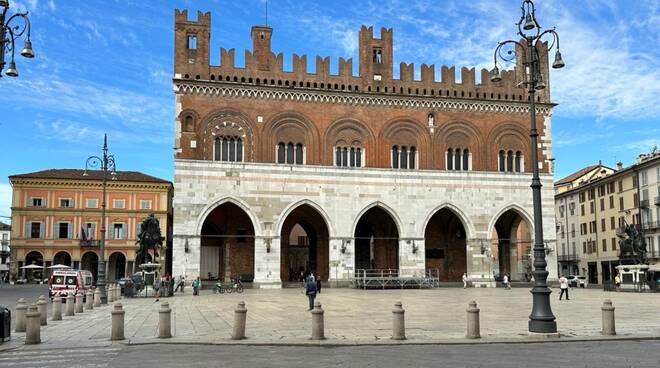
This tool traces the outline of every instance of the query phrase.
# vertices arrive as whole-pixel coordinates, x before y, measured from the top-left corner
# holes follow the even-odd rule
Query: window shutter
[[[53,227],[52,238],[54,239],[58,239],[59,237],[59,222],[55,222],[54,224],[53,222]]]
[[[44,229],[44,224],[43,222],[39,222],[40,228],[40,232],[39,237],[40,239],[44,239],[45,238]]]
[[[25,239],[29,239],[31,236],[31,222],[26,222],[25,227],[24,237]]]
[[[135,238],[137,239],[139,234],[140,234],[141,229],[139,228],[141,228],[141,224],[139,223],[136,224],[135,234]]]
[[[73,237],[73,225],[72,223],[68,223],[68,239],[72,239]]]
[[[127,239],[127,229],[128,231],[126,224],[122,224],[121,233],[121,238],[123,239]]]

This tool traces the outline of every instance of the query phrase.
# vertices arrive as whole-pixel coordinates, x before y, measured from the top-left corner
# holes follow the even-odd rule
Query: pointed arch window
[[[304,152],[303,146],[301,143],[297,143],[296,145],[295,158],[295,162],[297,165],[301,165],[303,164],[303,160]]]
[[[468,149],[464,149],[463,152],[463,170],[470,170],[470,154]]]
[[[470,171],[472,168],[472,155],[467,147],[464,149],[460,148],[449,148],[446,153],[446,170],[462,171]]]
[[[498,156],[498,171],[502,172],[506,171],[506,167],[505,156],[506,158],[505,152],[504,150],[500,150]]]
[[[284,164],[285,162],[286,153],[285,148],[285,144],[282,142],[280,142],[277,146],[277,163],[280,164]]]
[[[399,169],[415,169],[416,165],[417,157],[416,159],[417,152],[415,146],[398,146],[396,145],[392,147],[392,168]]]
[[[449,170],[453,170],[453,151],[450,147],[447,151],[446,160],[446,169]]]
[[[507,172],[513,172],[514,167],[513,166],[514,158],[513,153],[514,152],[510,150],[508,151],[507,152]]]
[[[293,164],[294,162],[294,147],[293,143],[289,142],[287,145],[287,151],[286,163],[289,164]]]
[[[399,147],[397,146],[393,146],[392,149],[392,168],[396,168],[395,169],[399,168]]]
[[[515,172],[522,172],[522,155],[521,151],[516,151],[515,160]]]
[[[301,143],[287,142],[289,143],[279,142],[275,148],[276,152],[276,163],[281,164],[290,164],[303,165],[305,162],[305,146]]]

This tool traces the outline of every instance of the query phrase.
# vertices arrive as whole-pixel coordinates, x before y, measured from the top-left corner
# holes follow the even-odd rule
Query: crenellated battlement
[[[235,49],[220,48],[220,65],[209,65],[210,45],[210,13],[197,12],[197,20],[189,20],[187,11],[176,9],[175,14],[175,79],[186,79],[219,82],[239,83],[288,88],[305,88],[329,90],[340,92],[356,92],[424,96],[518,101],[527,99],[527,91],[521,86],[522,54],[518,49],[515,69],[502,71],[502,81],[491,83],[488,69],[481,69],[478,84],[475,68],[460,67],[460,83],[456,79],[456,67],[441,65],[437,75],[435,64],[420,64],[419,69],[419,79],[415,79],[416,68],[414,63],[401,62],[399,66],[399,78],[394,78],[393,57],[393,29],[380,28],[380,38],[374,37],[373,27],[362,26],[359,32],[359,46],[358,75],[353,74],[353,59],[338,58],[337,74],[330,73],[330,57],[315,56],[315,69],[313,73],[307,70],[308,55],[292,54],[292,70],[284,70],[284,54],[271,51],[272,28],[261,26],[252,26],[251,33],[253,44],[252,50],[245,50],[245,63],[243,68],[235,65]],[[548,57],[541,60],[543,77],[548,85]],[[537,94],[539,101],[550,102],[549,87]],[[190,37],[195,37],[196,42],[194,50],[190,48]]]

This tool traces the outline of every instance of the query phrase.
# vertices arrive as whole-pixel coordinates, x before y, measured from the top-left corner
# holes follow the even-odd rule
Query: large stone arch
[[[351,118],[342,118],[331,123],[324,133],[324,148],[322,157],[325,164],[330,165],[333,161],[333,157],[334,153],[331,149],[341,140],[345,141],[348,145],[352,144],[356,137],[360,139],[362,146],[366,151],[364,166],[374,166],[378,156],[375,135],[369,126],[358,120]]]
[[[321,143],[320,134],[315,124],[306,116],[298,112],[292,111],[285,111],[276,114],[266,123],[262,132],[262,157],[264,162],[276,162],[275,147],[281,141],[286,144],[290,141],[293,143],[303,143],[306,151],[306,164],[320,164],[320,151]]]
[[[331,218],[323,208],[315,202],[311,200],[307,199],[303,199],[291,203],[284,208],[278,217],[277,234],[281,233],[283,225],[288,215],[297,208],[303,205],[307,205],[315,209],[321,216],[324,220],[330,237],[335,237],[336,232],[333,224]]]
[[[430,167],[430,163],[432,159],[430,138],[424,124],[419,121],[406,116],[394,118],[385,123],[379,133],[379,150],[386,158],[385,162],[381,162],[381,167],[390,167],[390,151],[393,145],[416,145],[418,156],[418,168],[425,168]]]
[[[356,218],[353,228],[354,248],[354,270],[365,269],[396,270],[398,272],[400,265],[400,246],[399,242],[402,237],[402,224],[396,213],[392,209],[380,202],[375,202],[363,209]]]
[[[464,213],[451,204],[444,204],[435,208],[427,218],[424,225],[425,267],[438,276],[440,281],[460,281],[463,274],[467,272],[468,264],[467,246],[471,230],[470,223]]]
[[[403,228],[401,220],[398,215],[394,209],[383,202],[377,201],[365,206],[355,217],[351,229],[351,234],[354,234],[358,223],[361,217],[369,210],[375,207],[379,207],[389,214],[393,219],[400,237],[404,236],[403,232]]]
[[[196,236],[200,236],[204,222],[209,214],[216,208],[225,203],[231,203],[236,205],[244,211],[246,212],[250,219],[256,235],[261,235],[262,233],[261,225],[255,213],[251,209],[250,205],[246,202],[238,198],[231,196],[224,196],[215,199],[208,205],[203,208],[198,217],[194,235]]]
[[[471,122],[464,120],[453,120],[444,123],[438,128],[433,136],[433,151],[434,168],[444,170],[446,167],[446,153],[449,148],[454,149],[468,149],[472,155],[473,169],[478,170],[483,168],[482,159],[483,161],[483,141],[480,133],[477,127]]]
[[[489,168],[493,171],[497,170],[498,166],[497,162],[499,150],[512,151],[521,151],[524,157],[530,158],[524,162],[524,172],[532,172],[531,162],[531,151],[529,139],[529,129],[522,126],[519,123],[506,121],[495,124],[494,128],[488,133],[486,144],[487,153],[483,155],[487,161],[484,165],[484,169]]]
[[[197,130],[200,135],[200,143],[198,143],[199,158],[206,160],[214,160],[214,147],[215,137],[226,135],[239,136],[243,141],[244,153],[243,162],[250,162],[255,160],[256,151],[255,146],[255,127],[248,115],[238,110],[230,108],[221,108],[213,111],[205,116],[201,121]]]
[[[73,266],[73,259],[71,255],[68,251],[64,250],[61,250],[56,252],[53,256],[53,262],[52,260],[53,265],[57,264],[61,264],[69,266]]]
[[[476,232],[473,224],[468,215],[462,210],[457,206],[450,202],[443,202],[432,209],[427,215],[424,221],[423,226],[418,234],[419,238],[424,237],[425,230],[431,218],[439,211],[445,208],[454,212],[461,221],[466,231],[467,239],[476,238]]]
[[[519,280],[528,281],[532,271],[533,225],[532,217],[520,206],[516,204],[509,204],[500,209],[496,215],[490,220],[488,237],[492,238],[491,250],[495,264],[496,273],[502,277],[505,273],[513,280]]]

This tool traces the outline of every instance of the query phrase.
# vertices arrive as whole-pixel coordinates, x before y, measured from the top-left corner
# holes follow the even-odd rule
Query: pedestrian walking
[[[314,307],[314,302],[317,292],[317,285],[313,277],[311,275],[310,278],[309,276],[305,285],[305,291],[309,301],[309,307],[308,311],[311,311]]]
[[[316,280],[317,288],[317,293],[320,294],[321,292],[321,281],[320,274],[319,276]]]
[[[193,289],[193,295],[197,296],[198,294],[199,296],[199,290],[201,286],[200,276],[199,278],[199,276],[193,281],[192,285]]]
[[[566,275],[561,275],[563,276],[559,279],[560,287],[560,291],[561,289],[559,300],[562,300],[562,297],[565,293],[566,295],[566,300],[569,300],[568,287],[569,289],[568,279],[564,276]]]
[[[466,289],[467,285],[467,275],[465,272],[462,276],[463,288]]]
[[[156,277],[154,281],[153,287],[156,294],[156,300],[154,301],[158,302],[161,295],[161,279],[158,277]]]
[[[618,292],[621,291],[621,287],[620,289],[621,284],[621,280],[620,273],[617,273],[617,274],[614,279],[615,284],[616,288],[615,290]]]
[[[509,282],[509,278],[507,274],[504,274],[503,279],[503,285],[505,290],[506,290],[510,289]]]

